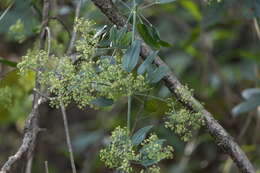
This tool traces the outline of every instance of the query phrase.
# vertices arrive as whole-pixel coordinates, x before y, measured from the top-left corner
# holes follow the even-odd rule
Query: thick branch
[[[11,170],[17,162],[26,157],[27,157],[29,160],[32,155],[33,152],[36,145],[37,136],[41,130],[38,125],[40,113],[39,115],[39,106],[46,100],[40,96],[37,92],[34,92],[34,96],[32,110],[27,119],[25,123],[23,140],[21,145],[15,155],[8,157],[10,158],[6,161],[1,169],[0,173],[7,173],[11,171]],[[43,12],[42,31],[40,37],[40,48],[44,50],[45,34],[45,27],[47,27],[48,21],[48,17],[50,6],[49,0],[44,0]],[[40,90],[40,87],[37,79],[38,79],[37,75],[36,73],[35,88],[36,90]]]
[[[203,113],[203,117],[205,121],[205,126],[208,131],[214,139],[216,144],[220,148],[233,159],[240,171],[244,173],[255,173],[254,167],[252,165],[245,154],[238,145],[233,139],[226,131],[213,117],[193,96],[187,101],[182,101],[187,99],[179,90],[184,87],[179,81],[175,75],[170,71],[163,79],[165,84],[176,98],[187,108],[193,111],[199,111]],[[126,21],[125,17],[121,14],[111,0],[91,0],[109,19],[113,23],[120,27],[124,26]],[[151,50],[145,43],[143,43],[141,53],[142,58],[146,58]],[[154,63],[158,66],[168,66],[159,58],[161,57],[156,57]]]

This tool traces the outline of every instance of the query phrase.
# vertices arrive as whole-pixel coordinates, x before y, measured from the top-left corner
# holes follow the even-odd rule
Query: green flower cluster
[[[176,92],[180,94],[181,96],[181,101],[185,103],[191,102],[189,101],[192,100],[193,94],[193,90],[188,88],[189,87],[185,85],[185,86],[178,87],[176,88]]]
[[[163,143],[166,141],[163,139],[159,139],[157,135],[153,134],[148,138],[146,139],[141,143],[142,147],[140,150],[140,160],[142,160],[142,165],[146,166],[150,166],[151,164],[159,162],[160,160],[167,159],[171,159],[172,157],[173,148],[170,146],[163,147]]]
[[[129,173],[133,171],[133,167],[132,167],[131,163],[139,164],[145,167],[147,169],[142,169],[140,173],[159,173],[160,168],[155,165],[160,161],[164,159],[168,159],[172,158],[173,147],[169,146],[164,147],[162,143],[166,140],[158,139],[157,135],[153,134],[148,138],[143,141],[140,146],[140,150],[138,152],[138,147],[133,144],[127,128],[123,128],[117,127],[112,133],[111,139],[111,143],[104,149],[100,150],[100,155],[101,161],[103,161],[108,168],[114,168],[125,173]]]
[[[130,73],[124,71],[121,66],[121,57],[106,56],[110,58],[96,57],[94,56],[98,41],[98,38],[94,38],[94,34],[96,31],[93,27],[93,23],[82,19],[78,19],[74,30],[78,31],[80,37],[76,42],[77,60],[71,60],[68,56],[58,57],[53,55],[49,56],[47,52],[43,50],[37,51],[28,51],[27,55],[23,56],[23,61],[17,65],[22,73],[28,70],[34,70],[38,72],[39,80],[43,90],[47,90],[55,96],[51,100],[51,105],[59,107],[61,101],[66,107],[71,101],[75,101],[80,108],[84,107],[88,105],[93,106],[92,101],[98,98],[105,98],[114,100],[121,96],[126,96],[131,95],[136,92],[143,92],[149,89],[148,84],[144,76]]]
[[[134,147],[129,136],[129,132],[127,128],[123,128],[117,127],[112,133],[111,138],[111,142],[106,148],[101,150],[100,153],[100,157],[101,161],[103,161],[108,168],[115,168],[120,171],[123,171],[127,173],[132,172],[132,168],[130,164],[131,161],[135,161],[138,160],[138,156],[135,154]]]
[[[194,113],[188,110],[183,108],[177,111],[175,111],[174,106],[174,102],[169,102],[170,109],[166,113],[166,115],[168,115],[167,119],[165,122],[165,127],[170,129],[174,131],[176,134],[180,135],[181,139],[186,142],[187,141],[192,137],[192,135],[193,131],[199,129],[203,123],[202,115],[200,112]]]
[[[24,34],[25,32],[24,25],[21,20],[22,19],[18,19],[15,24],[10,26],[8,35],[16,41],[19,41],[17,42],[22,43],[26,38],[25,34]]]
[[[154,165],[150,167],[145,170],[141,170],[141,172],[139,173],[160,173],[160,167],[159,167],[155,165]]]

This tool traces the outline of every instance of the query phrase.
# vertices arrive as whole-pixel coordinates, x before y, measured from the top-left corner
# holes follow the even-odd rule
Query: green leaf
[[[243,90],[242,94],[243,98],[248,99],[252,97],[252,96],[256,96],[256,95],[260,96],[260,88],[251,88]]]
[[[156,83],[160,81],[167,73],[169,70],[166,66],[161,66],[155,69],[155,70],[149,73],[148,74],[148,79],[150,83]]]
[[[0,57],[0,63],[13,67],[16,67],[17,65],[17,63],[12,61],[10,61]]]
[[[160,45],[155,38],[155,35],[151,34],[153,33],[151,29],[149,29],[149,27],[144,24],[139,23],[138,25],[137,23],[137,28],[140,35],[147,44],[151,46],[151,47],[155,49],[159,49],[160,47]]]
[[[256,108],[260,105],[260,96],[254,96],[256,97],[251,97],[247,100],[239,104],[232,109],[232,113],[235,117],[236,116],[240,114],[248,112]]]
[[[181,0],[180,3],[184,8],[186,8],[189,13],[198,21],[200,21],[202,18],[202,14],[201,16],[200,10],[195,2],[188,0]]]
[[[147,147],[149,146],[145,145],[139,150],[141,151],[139,151],[141,155],[141,159],[140,164],[146,167],[157,163],[161,160],[155,159],[148,159],[147,155],[150,154],[145,151],[147,151]],[[167,140],[163,139],[158,139],[155,143],[159,145],[163,145],[163,143]]]
[[[169,43],[165,41],[161,40],[159,42],[162,47],[171,47],[174,46]]]
[[[123,64],[123,69],[127,71],[127,72],[131,72],[135,67],[136,66],[138,61],[141,48],[141,41],[139,40],[135,40],[132,44],[127,50],[124,56],[123,55],[122,66]]]
[[[171,47],[173,46],[165,41],[161,40],[160,35],[158,31],[155,27],[151,26],[148,26],[144,24],[139,23],[141,24],[137,24],[137,27],[138,31],[145,42],[153,48],[156,49],[160,49],[161,45],[163,47]]]
[[[144,127],[140,129],[133,135],[131,140],[132,140],[133,145],[136,146],[140,144],[146,137],[147,134],[153,126],[151,125]]]
[[[155,3],[160,4],[170,3],[175,1],[177,0],[155,0]]]
[[[112,46],[115,46],[116,45],[117,35],[117,29],[115,25],[112,27],[111,27],[109,35],[109,39],[112,43]]]
[[[109,99],[100,97],[100,98],[95,99],[91,101],[92,104],[100,107],[105,107],[113,105],[113,103],[114,103],[112,99]]]
[[[155,51],[149,54],[149,55],[145,60],[139,67],[137,71],[137,72],[139,75],[144,73],[150,64],[152,64],[152,63],[156,57],[159,51]]]
[[[127,32],[125,33],[121,36],[121,37],[119,41],[120,47],[124,48],[125,47],[129,45],[131,41],[132,33],[133,32]]]

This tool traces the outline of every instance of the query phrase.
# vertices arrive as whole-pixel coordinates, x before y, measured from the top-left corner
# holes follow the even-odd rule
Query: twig
[[[131,96],[128,96],[128,102],[127,117],[127,127],[130,134],[131,131]]]
[[[260,40],[260,31],[257,19],[255,17],[253,20],[255,31],[256,29],[256,33],[259,40]]]
[[[0,22],[3,18],[11,8],[12,7],[14,3],[12,3],[12,5],[11,3],[5,11],[4,11],[0,17]]]
[[[48,161],[45,161],[45,172],[48,173],[49,173],[48,165]]]
[[[27,119],[25,124],[23,141],[20,147],[16,153],[15,155],[8,157],[10,158],[6,161],[1,169],[0,173],[6,173],[10,172],[15,163],[22,159],[24,156],[29,155],[33,152],[38,134],[41,131],[39,127],[38,126],[39,113],[38,110],[39,107],[42,103],[42,98],[37,95],[39,94],[35,94],[34,99],[34,103],[33,108]]]
[[[25,123],[24,130],[24,135],[22,143],[17,152],[6,161],[1,169],[0,173],[9,173],[15,164],[26,156],[27,158],[27,163],[31,165],[33,153],[35,147],[38,134],[41,130],[39,127],[38,123],[40,114],[39,113],[39,107],[44,101],[44,100],[39,94],[35,92],[34,95],[32,110],[27,119]],[[40,37],[40,49],[44,49],[45,35],[45,27],[47,27],[48,23],[48,18],[50,6],[49,0],[44,0],[43,13],[42,27]],[[38,72],[36,75],[35,86],[36,90],[40,90],[40,86],[38,80]],[[29,168],[31,167],[26,167]]]
[[[75,173],[77,173],[76,169],[75,164],[73,153],[73,149],[72,148],[70,136],[69,131],[67,117],[65,108],[62,102],[60,105],[61,106],[61,110],[63,118],[63,120],[65,131],[67,144],[69,151],[70,159],[72,168],[72,172]]]
[[[210,112],[207,111],[194,97],[190,97],[188,101],[180,90],[180,89],[184,87],[177,78],[172,72],[168,72],[163,79],[166,85],[172,93],[186,108],[191,110],[195,112],[200,112],[203,114],[203,118],[205,122],[205,127],[213,138],[214,138],[216,145],[232,158],[241,172],[246,173],[255,173],[255,170],[251,163],[248,159],[244,152],[243,152],[239,146],[233,139],[226,131],[213,117]],[[111,0],[91,0],[109,19],[113,23],[120,27],[123,27],[125,22],[125,17],[121,15],[121,14]],[[141,55],[144,60],[148,56],[151,49],[144,43],[142,44]],[[167,64],[162,61],[158,55],[154,61],[154,65],[167,67]],[[131,25],[128,25],[130,31],[131,29]],[[185,102],[182,100],[186,100]]]
[[[69,45],[66,53],[69,55],[71,54],[74,46],[74,44],[76,40],[76,38],[77,32],[75,27],[73,27],[73,30],[70,42],[69,41]],[[78,1],[75,13],[74,24],[75,25],[76,20],[79,18],[81,6],[82,4],[82,0],[78,0]]]

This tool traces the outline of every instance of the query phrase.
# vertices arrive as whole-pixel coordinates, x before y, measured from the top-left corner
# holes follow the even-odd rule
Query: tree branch
[[[66,54],[70,55],[72,52],[74,45],[74,44],[76,40],[76,36],[77,34],[75,28],[74,26],[70,42],[69,43],[69,44]],[[82,4],[82,0],[78,0],[78,2],[76,8],[74,20],[74,25],[75,27],[75,23],[78,18],[79,18],[81,6]]]
[[[24,130],[24,135],[22,143],[17,152],[6,161],[1,169],[0,173],[7,173],[11,171],[15,164],[16,163],[25,157],[26,157],[29,161],[32,156],[34,149],[36,145],[37,136],[41,130],[39,127],[38,123],[40,114],[39,113],[39,106],[46,100],[40,96],[37,92],[34,92],[34,96],[32,110],[27,119],[25,123]],[[44,49],[45,38],[46,32],[45,28],[47,27],[48,23],[48,18],[50,6],[49,0],[44,0],[43,3],[43,14],[42,27],[40,37],[40,49]],[[37,79],[38,79],[38,75],[36,74],[35,86],[36,90],[40,90],[40,86]]]
[[[193,111],[198,112],[198,111],[203,114],[203,118],[205,122],[205,127],[213,138],[214,138],[216,145],[232,158],[241,172],[246,173],[255,173],[254,167],[252,165],[245,154],[238,145],[233,139],[226,131],[213,117],[201,104],[201,103],[194,98],[195,97],[190,97],[189,100],[185,101],[186,99],[180,89],[185,88],[179,81],[175,75],[170,71],[163,79],[165,84],[176,98],[187,108]],[[122,27],[125,25],[126,21],[125,17],[121,14],[111,0],[92,0],[93,3],[107,16],[110,21],[120,27]],[[142,45],[141,56],[144,60],[148,55],[151,50],[144,42]],[[155,58],[154,63],[158,66],[168,66],[158,57]],[[129,29],[131,28],[129,25]]]
[[[66,138],[67,144],[69,151],[70,158],[72,170],[72,173],[77,173],[75,165],[75,163],[74,159],[72,146],[70,137],[68,124],[66,112],[65,108],[63,104],[64,103],[60,103],[61,110],[62,114],[63,120],[65,131]]]

